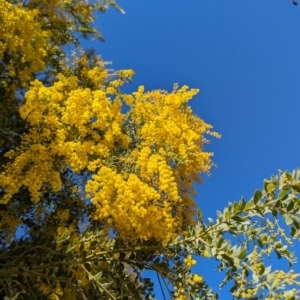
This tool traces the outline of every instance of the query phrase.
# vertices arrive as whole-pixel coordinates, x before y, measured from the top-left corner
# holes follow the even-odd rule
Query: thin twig
[[[90,273],[84,266],[84,265],[81,264],[80,266],[89,276],[94,281],[96,285],[98,285],[101,290],[108,295],[110,299],[115,300],[117,299],[101,284],[95,277],[95,276]]]
[[[171,298],[171,293],[167,284],[163,276],[161,276],[162,279],[167,289],[170,296]]]
[[[166,299],[163,288],[161,282],[158,272],[156,272],[156,274],[158,279],[159,285],[163,295],[164,300],[166,300]]]

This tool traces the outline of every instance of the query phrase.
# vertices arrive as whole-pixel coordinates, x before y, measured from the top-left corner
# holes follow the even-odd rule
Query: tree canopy
[[[195,183],[201,183],[202,174],[208,174],[213,166],[212,153],[205,151],[205,143],[220,136],[211,126],[194,114],[188,102],[199,92],[186,86],[174,86],[171,92],[160,90],[146,91],[142,85],[133,93],[124,93],[121,88],[132,80],[133,70],[110,71],[95,50],[83,51],[80,44],[83,39],[95,37],[102,41],[102,35],[94,26],[93,22],[96,15],[111,6],[122,12],[121,8],[113,1],[26,1],[0,0],[0,107],[1,111],[0,146],[0,290],[2,299],[155,299],[155,291],[151,279],[145,276],[145,269],[156,273],[164,299],[217,299],[218,295],[205,281],[204,276],[193,271],[197,256],[219,261],[219,270],[224,272],[224,279],[220,286],[231,285],[232,296],[236,299],[299,299],[300,275],[290,270],[272,270],[266,259],[274,253],[280,258],[284,258],[290,266],[296,262],[291,248],[300,235],[300,171],[282,172],[264,181],[263,190],[256,190],[251,199],[234,202],[218,212],[215,220],[210,219],[206,222],[195,202]]]

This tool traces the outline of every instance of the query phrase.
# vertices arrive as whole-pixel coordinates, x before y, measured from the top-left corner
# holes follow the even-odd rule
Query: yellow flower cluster
[[[59,300],[63,294],[63,291],[58,283],[54,288],[50,285],[45,284],[39,277],[37,286],[39,290],[43,293],[47,300]]]
[[[190,299],[190,290],[196,286],[197,286],[202,283],[203,283],[203,277],[197,274],[189,274],[187,279],[186,281],[187,285],[185,285],[181,282],[177,282],[175,287],[174,288],[174,294],[175,300],[186,300]],[[193,264],[192,261],[193,261],[191,256],[188,256],[187,260],[186,258],[184,262],[189,263]]]
[[[193,280],[195,283],[199,283],[203,282],[203,277],[197,274],[194,274],[193,276]]]
[[[25,96],[26,101],[20,109],[20,116],[29,123],[29,132],[23,135],[21,146],[7,154],[11,161],[0,176],[0,185],[6,192],[0,203],[6,203],[22,188],[27,188],[33,201],[39,201],[41,195],[47,188],[57,193],[61,188],[61,173],[68,168],[76,173],[89,172],[90,176],[85,187],[86,195],[96,208],[92,218],[101,221],[106,220],[107,224],[116,230],[121,237],[128,240],[139,238],[146,240],[153,238],[164,241],[181,232],[185,226],[192,224],[194,220],[195,204],[190,194],[193,193],[193,182],[199,181],[199,173],[208,172],[212,165],[211,158],[212,154],[203,151],[204,133],[218,135],[210,132],[211,126],[194,115],[187,103],[198,91],[189,89],[185,86],[170,93],[159,91],[145,93],[142,86],[133,95],[122,94],[117,88],[134,74],[132,70],[119,71],[119,78],[107,84],[107,71],[97,67],[86,71],[86,75],[97,88],[83,88],[76,77],[58,76],[58,81],[48,88],[36,79]],[[127,113],[122,113],[122,101],[131,107]],[[63,232],[63,228],[58,228],[59,233]]]
[[[22,7],[22,5],[16,6],[5,0],[0,0],[0,60],[4,59],[4,55],[9,55],[10,60],[5,64],[9,71],[8,77],[17,77],[20,82],[21,86],[27,86],[33,72],[44,70],[44,59],[47,54],[48,45],[47,40],[50,36],[50,32],[41,28],[41,24],[37,20],[39,10],[27,10]],[[7,81],[2,83],[6,85]]]
[[[177,294],[175,299],[178,300],[188,300],[188,297],[184,295],[178,294],[180,293],[174,293]]]
[[[186,264],[187,268],[191,268],[192,266],[196,265],[196,260],[193,259],[191,255],[188,256],[188,257],[184,259],[184,263]]]
[[[176,292],[174,294],[175,298],[176,296],[175,300],[188,300],[188,298],[185,294],[185,289],[184,289],[182,284],[180,281],[178,284],[178,288],[176,285],[174,288]]]
[[[76,229],[75,224],[71,223],[71,225],[68,221],[70,220],[70,210],[68,209],[58,209],[55,215],[55,219],[57,220],[57,223],[58,227],[56,228],[56,232],[60,237],[63,233],[67,232],[69,232],[72,234],[76,233]]]
[[[122,175],[110,168],[103,166],[96,175],[93,176],[93,180],[88,181],[86,188],[87,192],[92,199],[92,203],[96,206],[96,212],[94,218],[100,220],[108,217],[108,222],[113,224],[122,237],[132,237],[137,236],[143,239],[155,238],[162,241],[168,235],[172,228],[172,215],[170,211],[170,207],[167,203],[162,204],[160,200],[160,194],[151,186],[144,182],[135,174],[130,174],[126,180]]]

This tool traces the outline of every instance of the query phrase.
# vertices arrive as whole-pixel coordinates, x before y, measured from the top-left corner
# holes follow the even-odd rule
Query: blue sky
[[[300,91],[300,6],[294,6],[287,0],[267,0],[263,1],[237,0],[216,1],[200,0],[181,1],[177,0],[120,0],[119,3],[126,12],[125,16],[110,9],[107,14],[98,16],[97,24],[106,39],[105,43],[93,43],[92,45],[105,60],[114,62],[110,67],[114,69],[133,68],[136,73],[132,84],[127,87],[127,92],[142,84],[149,90],[157,88],[171,90],[174,83],[184,84],[201,89],[201,93],[190,103],[196,114],[212,125],[222,136],[222,140],[214,140],[207,148],[215,153],[214,161],[218,166],[209,178],[204,177],[204,183],[198,189],[197,203],[203,211],[205,217],[215,217],[215,211],[227,205],[228,201],[238,200],[243,196],[250,198],[256,188],[261,188],[263,179],[277,173],[278,169],[285,170],[300,167],[299,159],[300,147],[299,131]],[[195,270],[205,275],[206,281],[216,288],[219,283],[211,265],[203,261]],[[300,246],[295,249],[300,257]],[[222,293],[221,299],[229,299]]]

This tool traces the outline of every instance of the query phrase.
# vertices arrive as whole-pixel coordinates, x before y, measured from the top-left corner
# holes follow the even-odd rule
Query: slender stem
[[[157,271],[156,274],[158,279],[159,285],[163,295],[164,300],[166,300],[166,299],[163,288],[161,282],[160,277]]]
[[[81,264],[80,266],[89,276],[102,291],[108,295],[110,299],[115,300],[117,299],[101,284],[95,277],[95,276],[90,273],[84,266],[84,265]]]
[[[86,255],[86,260],[88,260],[92,258],[109,254],[113,254],[130,252],[147,251],[160,251],[167,247],[163,246],[155,246],[149,247],[145,246],[147,247],[135,248],[130,248],[116,249],[104,251],[96,252],[87,256]],[[173,246],[172,244],[171,246]]]

